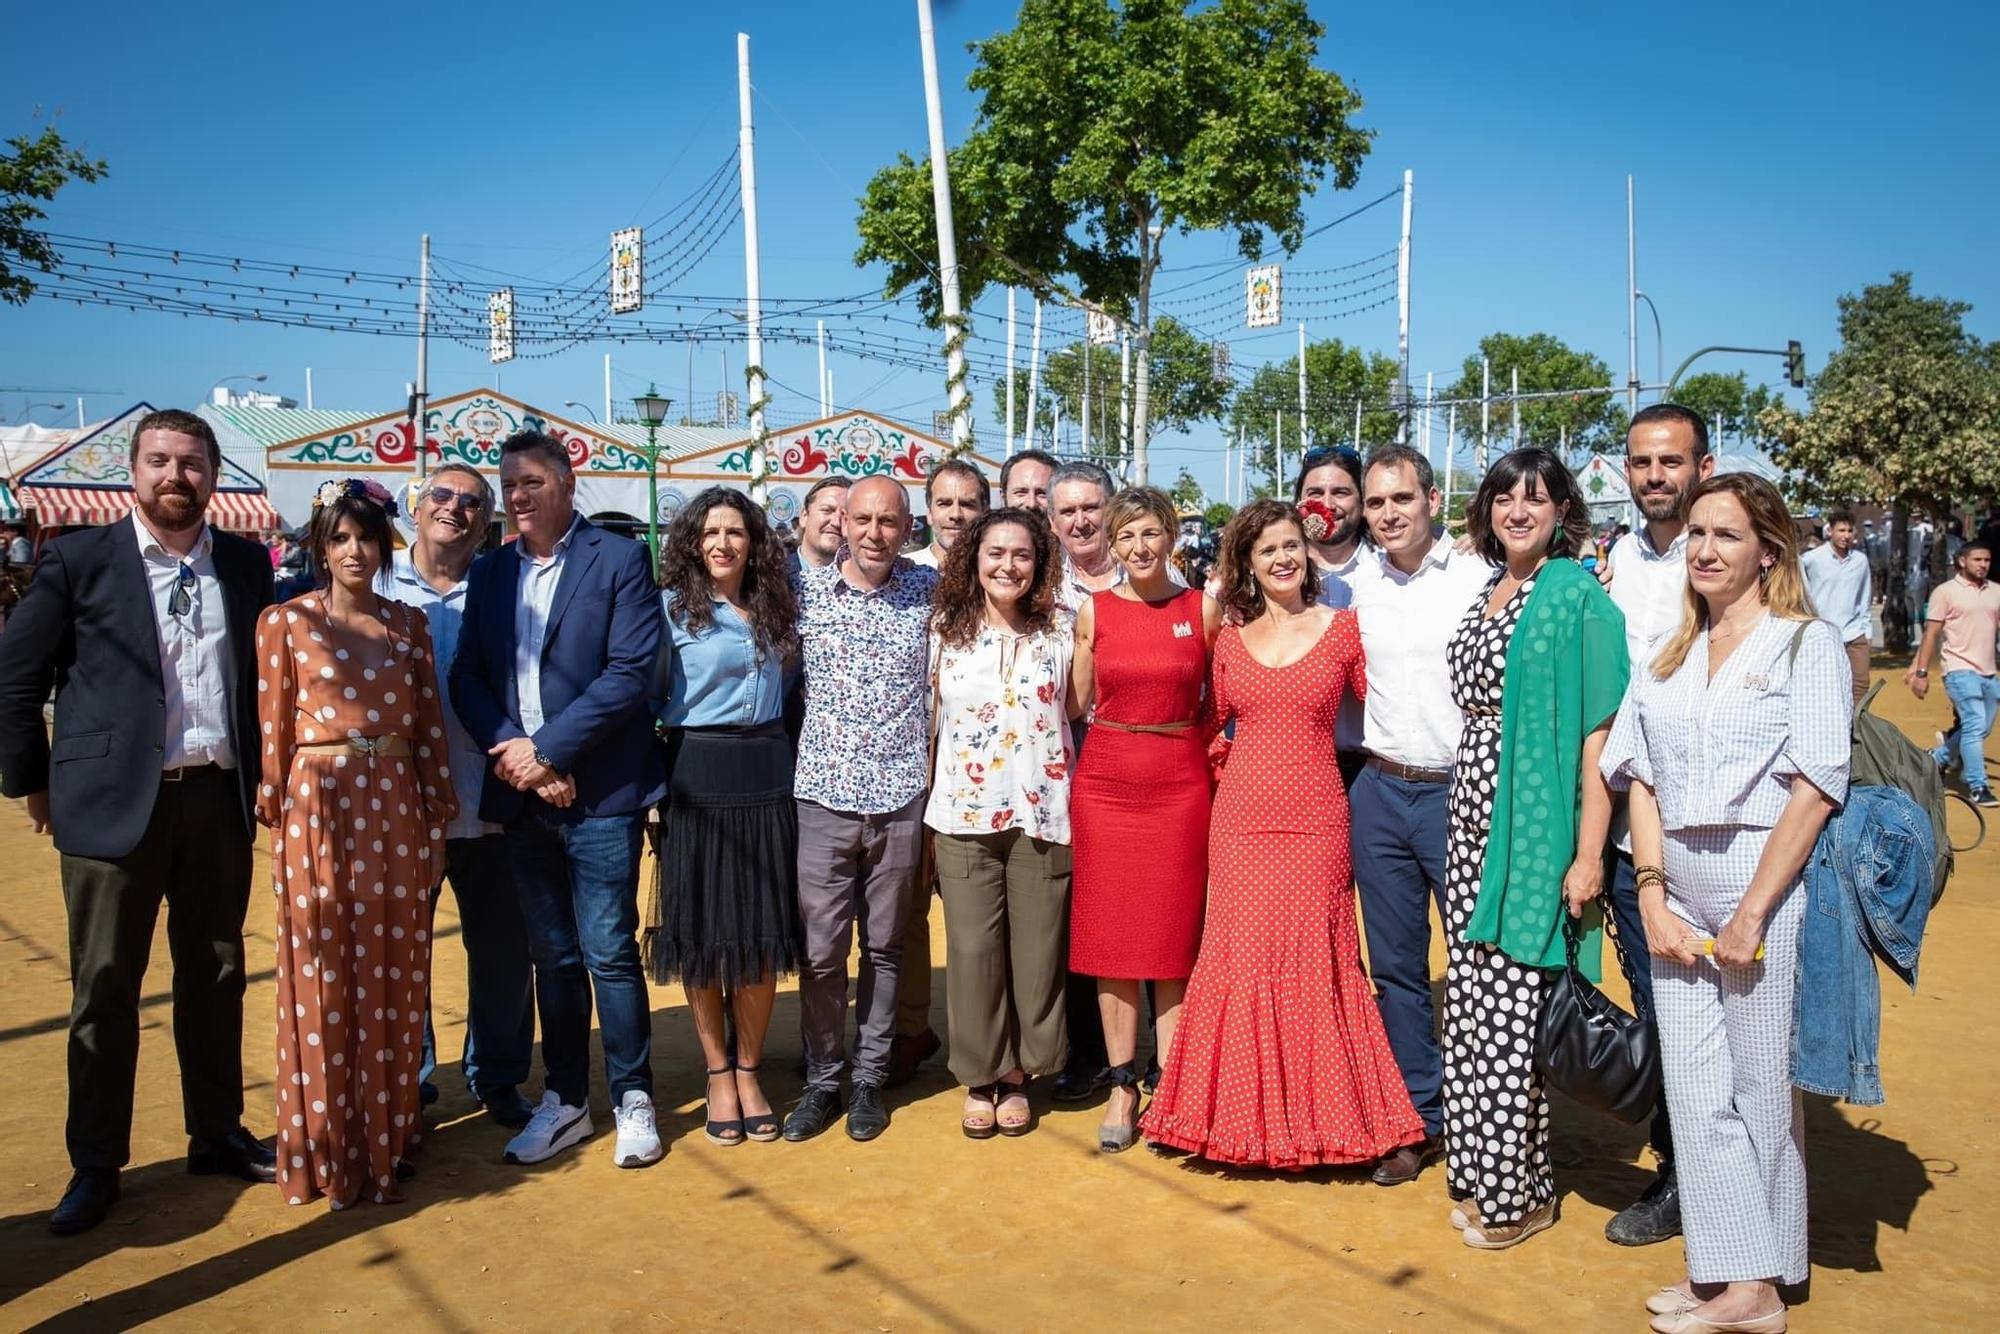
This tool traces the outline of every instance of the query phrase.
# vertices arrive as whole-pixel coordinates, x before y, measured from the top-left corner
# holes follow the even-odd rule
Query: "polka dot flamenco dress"
[[[1490,619],[1484,614],[1493,584],[1475,601],[1446,648],[1453,695],[1465,718],[1449,801],[1445,909],[1448,964],[1442,1035],[1443,1095],[1450,1185],[1455,1196],[1474,1198],[1487,1228],[1512,1226],[1554,1197],[1554,1184],[1548,1153],[1549,1105],[1534,1063],[1535,1033],[1552,973],[1521,965],[1490,945],[1463,941],[1478,896],[1491,819],[1500,745],[1502,695],[1508,646],[1536,579],[1530,577]]]
[[[313,593],[265,612],[258,629],[259,705],[264,757],[259,812],[271,829],[271,857],[277,900],[277,1157],[280,1189],[294,1205],[324,1194],[336,1210],[360,1200],[397,1201],[396,1168],[422,1136],[419,1072],[428,990],[433,893],[444,867],[444,828],[456,814],[427,622],[421,611],[391,601],[380,604],[387,640],[351,651],[328,620],[324,594]],[[297,749],[353,737],[398,737],[409,743],[405,756],[309,753]]]
[[[1220,632],[1210,682],[1219,722],[1234,716],[1237,726],[1214,800],[1209,846],[1209,891],[1200,949],[1157,1095],[1141,1122],[1147,1139],[1219,1162],[1294,1170],[1317,1165],[1371,1162],[1425,1134],[1394,1059],[1360,955],[1350,857],[1348,812],[1334,745],[1334,722],[1344,693],[1365,691],[1362,650],[1354,614],[1341,611],[1306,656],[1281,668],[1266,668],[1249,654],[1234,626]]]

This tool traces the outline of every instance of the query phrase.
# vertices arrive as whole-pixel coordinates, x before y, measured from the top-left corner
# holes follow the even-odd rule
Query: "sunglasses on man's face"
[[[198,578],[189,565],[183,561],[180,566],[174,587],[170,595],[168,606],[169,614],[177,618],[191,611],[193,596],[198,586]]]
[[[430,503],[440,508],[450,508],[466,512],[475,512],[483,508],[483,498],[479,493],[465,492],[442,486],[432,486],[426,493],[426,497]]]

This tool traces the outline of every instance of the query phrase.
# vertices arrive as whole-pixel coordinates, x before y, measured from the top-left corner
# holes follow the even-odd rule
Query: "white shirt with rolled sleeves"
[[[227,619],[222,587],[213,560],[213,530],[205,525],[194,547],[185,558],[166,549],[133,511],[131,518],[146,575],[160,655],[165,724],[161,762],[164,770],[212,763],[230,769],[237,762],[229,739],[229,689],[232,666],[227,647]],[[184,565],[192,576],[185,609],[177,616],[171,611]]]
[[[1351,579],[1352,607],[1358,618],[1366,660],[1367,685],[1363,737],[1365,748],[1376,756],[1416,768],[1451,769],[1462,729],[1462,716],[1452,697],[1445,647],[1472,602],[1481,595],[1493,570],[1478,554],[1456,552],[1448,539],[1435,539],[1414,573],[1406,575],[1385,558],[1359,561]]]
[[[1793,777],[1803,776],[1835,803],[1845,801],[1850,770],[1851,674],[1844,645],[1832,623],[1789,621],[1767,614],[1709,680],[1708,637],[1698,634],[1678,672],[1661,681],[1648,668],[1635,672],[1602,755],[1599,767],[1615,790],[1641,781],[1654,791],[1666,830],[1736,826],[1774,828],[1790,798]]]
[[[1820,615],[1833,623],[1845,642],[1869,638],[1871,631],[1871,577],[1867,557],[1857,546],[1844,557],[1838,555],[1830,542],[1806,553],[1801,559],[1802,572],[1815,609]]]
[[[423,610],[428,621],[453,785],[458,803],[458,814],[445,830],[447,840],[481,837],[502,832],[502,825],[479,820],[478,808],[485,775],[492,762],[465,730],[449,699],[449,668],[454,657],[463,618],[468,581],[461,579],[447,592],[439,592],[416,570],[411,550],[396,551],[391,566],[377,575],[377,594]]]

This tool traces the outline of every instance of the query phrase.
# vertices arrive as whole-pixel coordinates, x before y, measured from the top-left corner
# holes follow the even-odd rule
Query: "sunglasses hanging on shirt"
[[[175,584],[169,599],[168,610],[170,615],[177,618],[191,610],[194,594],[198,586],[198,578],[187,562],[181,562]]]

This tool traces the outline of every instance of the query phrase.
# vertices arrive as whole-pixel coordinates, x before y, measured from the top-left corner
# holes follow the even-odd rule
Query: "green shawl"
[[[1493,945],[1522,965],[1550,969],[1564,967],[1562,881],[1575,855],[1581,804],[1580,775],[1583,738],[1617,711],[1629,680],[1629,661],[1622,613],[1590,574],[1572,559],[1550,559],[1540,571],[1508,645],[1503,680],[1500,751],[1480,889],[1464,939]],[[1579,954],[1582,971],[1593,981],[1601,980],[1601,914],[1587,911]]]

